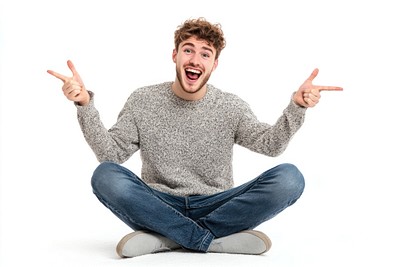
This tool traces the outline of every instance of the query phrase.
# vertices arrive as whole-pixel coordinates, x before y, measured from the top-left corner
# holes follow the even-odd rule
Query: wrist
[[[293,103],[297,106],[302,108],[306,108],[305,106],[297,101],[296,100],[296,92],[292,94],[292,98],[291,99]]]
[[[84,96],[82,100],[76,101],[76,104],[80,106],[86,106],[90,103],[91,97],[90,93],[89,92],[85,90],[84,92]]]

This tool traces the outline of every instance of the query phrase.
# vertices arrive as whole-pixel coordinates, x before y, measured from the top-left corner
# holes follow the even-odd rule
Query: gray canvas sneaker
[[[258,255],[266,252],[272,247],[272,243],[268,236],[263,233],[259,231],[253,230],[244,231],[220,238],[214,239],[210,245],[208,252],[221,253],[244,254]]]
[[[180,248],[181,246],[165,237],[158,234],[146,231],[135,231],[123,237],[118,244],[116,248],[117,254],[122,258],[129,258],[147,254],[165,252]]]

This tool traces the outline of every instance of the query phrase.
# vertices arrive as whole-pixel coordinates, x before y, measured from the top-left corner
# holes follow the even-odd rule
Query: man
[[[176,76],[174,81],[140,88],[132,93],[122,110],[115,125],[108,130],[104,127],[94,106],[94,94],[87,89],[71,61],[66,62],[73,75],[69,77],[51,71],[47,71],[64,82],[62,89],[67,99],[75,102],[78,112],[78,119],[85,138],[101,163],[94,172],[92,179],[93,190],[99,200],[118,217],[135,231],[123,237],[117,246],[117,253],[122,257],[130,257],[182,248],[194,251],[223,253],[262,254],[270,249],[272,241],[263,233],[253,229],[294,203],[302,194],[304,187],[304,177],[293,164],[281,164],[263,173],[256,178],[238,187],[233,187],[232,168],[232,154],[234,144],[238,144],[256,152],[275,157],[282,153],[295,133],[303,123],[306,109],[315,106],[320,98],[320,90],[343,90],[339,87],[313,85],[312,81],[318,75],[318,69],[314,70],[310,76],[293,95],[288,106],[274,125],[259,122],[246,103],[235,95],[224,92],[207,83],[210,76],[217,66],[220,53],[225,46],[224,36],[219,24],[212,24],[201,18],[185,21],[175,32],[175,47],[171,57],[176,65]],[[140,149],[143,169],[140,178],[119,164],[124,162]]]

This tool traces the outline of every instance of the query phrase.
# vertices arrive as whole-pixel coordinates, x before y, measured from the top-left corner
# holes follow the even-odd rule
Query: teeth
[[[197,70],[193,69],[189,69],[191,68],[185,70],[193,73],[200,74],[201,72]]]

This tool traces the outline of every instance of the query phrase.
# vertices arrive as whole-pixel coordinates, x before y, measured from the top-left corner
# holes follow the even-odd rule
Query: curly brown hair
[[[178,51],[179,44],[183,41],[188,39],[193,36],[198,39],[206,41],[209,45],[213,46],[216,50],[216,55],[215,59],[218,59],[219,56],[226,44],[221,26],[220,24],[212,24],[203,18],[196,19],[190,19],[185,21],[182,25],[178,26],[178,28],[175,32],[174,37],[175,49]]]

